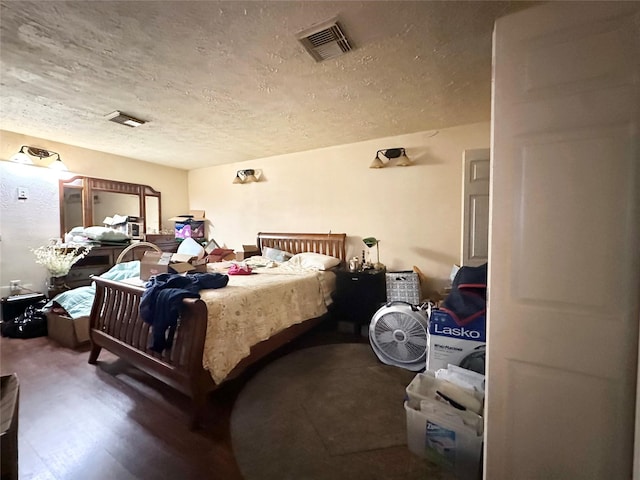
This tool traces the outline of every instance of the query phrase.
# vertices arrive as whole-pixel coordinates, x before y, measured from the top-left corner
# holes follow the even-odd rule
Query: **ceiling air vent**
[[[297,34],[298,39],[312,57],[318,62],[339,56],[344,54],[352,49],[347,38],[346,38],[339,25],[336,20],[329,20]]]
[[[121,124],[130,127],[137,127],[142,125],[146,123],[146,121],[135,118],[119,111],[114,111],[104,117],[113,122]]]

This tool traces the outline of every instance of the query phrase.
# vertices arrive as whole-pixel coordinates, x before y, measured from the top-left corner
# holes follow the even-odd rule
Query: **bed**
[[[245,279],[229,291],[229,286],[216,290],[202,290],[200,299],[184,299],[182,310],[171,348],[160,353],[149,349],[150,326],[139,317],[139,307],[144,288],[126,283],[102,278],[95,278],[95,297],[90,316],[90,332],[91,349],[88,362],[95,365],[103,347],[140,369],[191,397],[190,427],[196,428],[206,405],[208,395],[222,383],[238,376],[251,364],[319,324],[323,319],[327,309],[317,308],[307,309],[303,298],[297,300],[296,312],[292,312],[291,316],[303,314],[312,315],[289,325],[282,325],[262,332],[249,341],[248,351],[239,355],[240,359],[227,359],[227,355],[216,355],[225,350],[235,353],[237,337],[233,342],[217,338],[220,329],[218,323],[228,303],[233,301],[232,289],[243,297],[235,302],[256,308],[242,283],[251,282],[252,278]],[[305,252],[313,252],[338,258],[341,262],[345,262],[345,234],[274,233],[258,233],[257,244],[261,253],[267,247],[297,254]],[[248,276],[265,283],[274,283],[259,274]],[[284,274],[279,276],[286,282],[292,282],[295,275]],[[222,368],[216,370],[217,356],[224,356]],[[298,289],[291,284],[285,289],[293,296]]]

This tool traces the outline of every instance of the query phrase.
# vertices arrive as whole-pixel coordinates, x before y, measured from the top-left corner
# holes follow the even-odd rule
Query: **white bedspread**
[[[230,276],[229,285],[220,289],[201,291],[201,298],[208,306],[208,323],[204,350],[203,365],[211,374],[216,383],[221,382],[240,361],[249,355],[252,346],[293,325],[325,314],[331,301],[330,295],[335,285],[335,273],[322,271],[302,272],[282,267],[255,270],[259,273],[244,276],[238,275]]]

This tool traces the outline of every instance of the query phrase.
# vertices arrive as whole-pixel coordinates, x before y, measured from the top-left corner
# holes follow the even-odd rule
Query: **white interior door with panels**
[[[484,476],[489,480],[568,479],[630,479],[640,447],[634,445],[640,304],[640,2],[553,2],[499,19],[494,30],[494,60],[488,303],[488,330],[486,428]]]
[[[463,230],[461,261],[461,265],[468,266],[480,266],[488,261],[489,198],[490,162],[490,149],[470,149],[464,151],[463,160]]]

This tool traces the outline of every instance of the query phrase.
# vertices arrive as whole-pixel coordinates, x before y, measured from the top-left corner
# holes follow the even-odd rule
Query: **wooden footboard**
[[[131,363],[135,366],[191,397],[193,401],[191,424],[195,426],[206,403],[207,394],[217,386],[202,365],[204,342],[206,332],[207,312],[205,303],[198,299],[184,299],[184,307],[174,337],[172,348],[160,353],[149,349],[151,328],[139,317],[139,305],[144,289],[139,287],[95,277],[96,293],[90,318],[90,338],[92,346],[88,363],[95,364],[103,347]]]
[[[183,299],[184,307],[179,320],[171,349],[159,353],[149,349],[152,328],[139,317],[139,305],[144,289],[122,283],[95,277],[96,293],[90,318],[90,338],[92,346],[89,357],[89,364],[95,364],[103,347],[140,369],[192,398],[192,410],[190,414],[190,428],[196,428],[206,405],[209,393],[217,388],[209,372],[203,368],[203,355],[207,324],[207,311],[205,302],[198,299]],[[292,326],[266,340],[254,345],[249,356],[244,358],[227,376],[225,380],[236,378],[249,366],[323,322],[324,317],[318,317]]]

